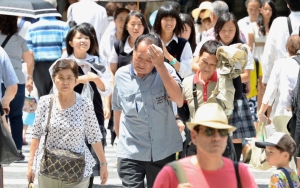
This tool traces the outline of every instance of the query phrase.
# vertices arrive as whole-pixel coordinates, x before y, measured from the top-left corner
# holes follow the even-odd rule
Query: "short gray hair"
[[[229,12],[229,8],[227,4],[223,1],[219,0],[218,1],[214,1],[212,4],[212,10],[213,12],[218,18],[224,14]]]
[[[43,0],[47,2],[48,2],[52,5],[53,5],[54,8],[57,8],[57,0]]]

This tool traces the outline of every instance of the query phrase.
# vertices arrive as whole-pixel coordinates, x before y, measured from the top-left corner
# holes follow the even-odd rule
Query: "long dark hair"
[[[4,15],[0,15],[0,27],[1,33],[5,35],[10,35],[8,34],[12,35],[17,33],[18,32],[18,28],[17,21],[18,17],[16,16]]]
[[[236,28],[236,32],[234,37],[231,43],[229,44],[242,43],[242,41],[240,39],[240,35],[239,28],[238,26],[236,17],[231,13],[226,13],[219,17],[214,28],[215,34],[215,36],[216,40],[221,41],[220,35],[219,34],[226,22],[232,21],[234,24]]]
[[[159,35],[161,35],[162,30],[161,21],[162,19],[167,17],[171,17],[176,19],[176,25],[174,31],[174,32],[177,36],[180,35],[181,32],[184,31],[184,24],[181,19],[180,19],[178,10],[173,6],[170,4],[166,4],[159,8],[153,27],[154,32],[158,34]]]
[[[70,40],[71,42],[77,32],[79,32],[89,37],[90,41],[90,47],[87,53],[91,55],[97,56],[99,57],[98,47],[97,43],[96,34],[95,37],[91,31],[91,25],[89,25],[86,23],[82,23],[82,24],[72,27],[68,33],[66,37],[66,48],[68,55],[69,55],[73,54],[74,50],[72,46],[69,43]]]
[[[136,17],[140,19],[144,28],[144,32],[141,34],[148,34],[149,32],[148,26],[145,18],[140,12],[136,11],[134,11],[130,12],[127,16],[124,24],[121,40],[124,44],[126,40],[130,34],[129,33],[126,26],[128,23],[131,17]]]
[[[191,33],[189,38],[188,41],[190,43],[192,51],[194,52],[194,51],[196,47],[196,35],[195,28],[193,20],[191,16],[187,14],[180,14],[180,17],[183,23],[188,25],[191,29]]]
[[[271,7],[272,11],[272,15],[270,19],[269,26],[268,24],[269,30],[273,21],[277,16],[276,9],[274,2],[271,0],[265,0],[262,5],[262,9],[266,3],[267,4]],[[266,28],[265,28],[262,14],[259,14],[259,16],[257,22],[258,27],[259,25],[259,30],[261,34],[266,35]]]

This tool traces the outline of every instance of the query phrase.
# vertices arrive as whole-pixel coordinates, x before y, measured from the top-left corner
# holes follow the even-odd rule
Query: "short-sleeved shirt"
[[[2,47],[0,47],[0,78],[6,87],[16,84],[19,82],[17,77],[10,60],[8,56]],[[0,88],[0,96],[2,96],[1,87]]]
[[[196,166],[190,161],[193,156],[189,157],[179,160],[179,161],[182,166],[184,170],[189,183],[195,188],[237,188],[237,181],[233,162],[229,159],[224,157],[222,158],[224,165],[219,169],[214,171],[210,171],[202,169],[198,166]],[[176,188],[178,185],[178,181],[176,176],[173,170],[170,166],[166,165],[159,173],[156,178],[153,188]],[[249,171],[245,165],[239,162],[239,171],[240,179],[242,187],[253,188],[257,188],[253,175]]]
[[[118,69],[115,76],[115,82],[112,102],[113,110],[122,112],[120,120],[120,129],[117,153],[118,157],[142,161],[156,161],[161,160],[177,152],[182,150],[182,139],[178,129],[172,107],[172,102],[168,100],[168,94],[160,76],[155,68],[147,75],[143,78],[138,77],[134,72],[132,64],[129,64]],[[166,68],[168,69],[171,76],[175,79],[177,83],[181,85],[181,82],[177,75],[175,70],[169,64],[165,63]]]
[[[26,39],[27,45],[30,51],[34,52],[34,61],[48,61],[53,62],[59,58],[60,58],[62,54],[62,50],[66,48],[66,36],[69,30],[69,27],[67,23],[56,19],[55,17],[42,17],[39,21],[31,25],[28,30],[26,35]]]
[[[85,143],[85,139],[87,138],[89,144],[93,144],[101,141],[102,136],[94,110],[93,102],[77,93],[76,94],[76,102],[70,107],[66,109],[61,109],[58,107],[57,100],[54,98],[53,106],[50,118],[49,132],[47,136],[46,147],[49,148],[62,149],[85,155],[85,163],[84,177],[90,176],[93,172],[92,168],[95,164],[95,161],[88,148]],[[44,143],[48,118],[49,114],[50,100],[53,95],[47,95],[40,98],[36,112],[32,136],[32,138],[40,140],[39,146],[34,158],[34,166],[36,175],[38,175],[41,161],[44,149]]]
[[[195,111],[198,109],[195,109],[194,102],[193,89],[193,85],[196,84],[197,98],[198,107],[205,102],[206,102],[210,95],[211,95],[217,84],[217,78],[218,80],[217,72],[214,73],[212,77],[208,82],[204,84],[200,82],[199,77],[200,71],[197,71],[197,73],[193,75],[186,77],[183,81],[183,89],[182,96],[183,94],[183,99],[187,101],[190,113],[190,119],[191,121],[194,117]]]
[[[15,72],[17,76],[19,81],[18,84],[24,84],[25,82],[25,77],[23,72],[22,71],[22,58],[23,52],[27,52],[28,50],[28,48],[26,42],[22,37],[17,34],[13,34],[7,43],[4,48],[5,51],[9,57],[13,66]],[[0,34],[0,43],[1,43],[6,39],[7,35]]]
[[[288,181],[284,173],[280,170],[275,170],[277,171],[272,172],[272,174],[269,185],[268,187],[271,188],[275,187],[286,188],[290,188]],[[291,169],[286,169],[289,173],[294,186],[295,187],[299,187],[299,179],[297,175],[296,171],[295,171]]]

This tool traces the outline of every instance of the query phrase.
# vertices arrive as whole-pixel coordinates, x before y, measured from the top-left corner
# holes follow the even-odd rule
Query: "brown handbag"
[[[77,183],[81,182],[82,179],[84,174],[85,164],[85,158],[84,154],[77,153],[73,152],[67,150],[59,149],[46,148],[46,143],[49,130],[50,123],[50,119],[53,103],[53,101],[54,95],[53,95],[50,100],[50,105],[48,119],[47,123],[45,139],[44,144],[44,153],[41,161],[40,170],[40,174],[50,178],[62,181],[66,181],[72,183]]]

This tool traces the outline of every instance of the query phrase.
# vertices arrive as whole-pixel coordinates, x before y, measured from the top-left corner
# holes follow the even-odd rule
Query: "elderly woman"
[[[16,146],[19,153],[18,161],[23,161],[25,158],[22,152],[23,137],[22,139],[23,128],[22,111],[25,95],[25,84],[29,92],[33,87],[32,72],[28,72],[28,74],[25,79],[24,73],[22,71],[22,59],[27,62],[27,66],[28,70],[32,70],[34,62],[33,58],[27,46],[26,41],[22,37],[18,35],[18,29],[17,18],[16,16],[0,15],[0,43],[3,48],[9,57],[14,69],[18,79],[18,89],[16,95],[10,104],[10,112],[8,116],[10,124],[12,136]],[[1,85],[2,89],[2,93],[4,93],[6,89],[5,85],[2,83]]]
[[[95,161],[85,143],[85,137],[92,146],[100,161],[101,170],[100,172],[101,184],[105,184],[108,176],[106,160],[101,142],[102,135],[99,128],[92,101],[73,91],[78,78],[78,67],[77,63],[70,59],[59,59],[54,64],[52,75],[53,81],[57,89],[57,94],[53,95],[49,95],[41,97],[39,102],[34,125],[32,137],[33,137],[30,150],[30,158],[28,162],[28,170],[27,175],[28,181],[34,181],[34,173],[38,176],[39,187],[48,188],[46,187],[53,188],[67,187],[74,188],[87,188],[89,184],[89,179],[93,171],[92,171]],[[40,174],[40,167],[44,149],[44,138],[40,142],[41,137],[45,135],[45,128],[46,130],[48,116],[50,116],[47,138],[45,148],[62,149],[77,153],[84,154],[85,158],[85,165],[83,179],[78,183],[73,183],[50,178]],[[49,115],[50,105],[50,101],[53,97],[53,105],[51,113]]]

